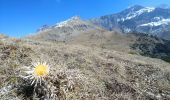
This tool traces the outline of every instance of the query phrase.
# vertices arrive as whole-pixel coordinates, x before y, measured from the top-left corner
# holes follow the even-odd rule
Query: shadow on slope
[[[146,34],[138,33],[139,34],[131,33],[137,36],[138,38],[136,40],[132,46],[131,44],[131,48],[138,51],[141,55],[150,57],[154,58],[158,58],[168,62],[170,62],[170,41],[158,38],[154,36],[150,36]]]

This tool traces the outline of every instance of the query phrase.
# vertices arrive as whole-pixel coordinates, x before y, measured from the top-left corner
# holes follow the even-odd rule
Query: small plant
[[[25,77],[31,79],[32,81],[31,85],[35,84],[36,87],[38,83],[39,84],[41,85],[42,81],[44,81],[44,79],[49,73],[49,65],[44,62],[44,63],[39,62],[34,64],[33,63],[33,68],[30,68],[28,72],[27,70],[26,73],[29,74]]]
[[[59,70],[57,71],[53,69],[50,70],[50,66],[46,63],[39,62],[33,64],[29,67],[25,67],[27,68],[29,68],[24,71],[26,75],[23,76],[25,77],[21,77],[20,80],[19,84],[17,86],[17,95],[19,96],[23,96],[26,100],[26,98],[33,99],[33,100],[39,98],[37,99],[44,100],[57,100],[59,99],[64,100],[67,98],[69,98],[68,93],[72,92],[74,89],[74,83],[70,78],[69,80],[69,75],[66,74],[66,70]]]

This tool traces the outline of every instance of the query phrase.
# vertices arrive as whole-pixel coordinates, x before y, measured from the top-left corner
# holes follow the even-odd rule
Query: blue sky
[[[0,0],[0,33],[4,33],[7,35],[15,37],[22,37],[34,32],[40,27],[45,24],[52,25],[56,23],[67,19],[75,15],[79,16],[83,19],[87,19],[104,15],[108,14],[112,14],[120,11],[130,6],[138,4],[138,5],[149,6],[159,6],[163,4],[165,4],[170,5],[170,0]]]

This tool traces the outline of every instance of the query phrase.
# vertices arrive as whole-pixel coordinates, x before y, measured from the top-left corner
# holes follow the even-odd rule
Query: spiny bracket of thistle
[[[46,63],[35,63],[37,64],[33,64],[33,66],[26,71],[26,75],[27,76],[23,77],[23,81],[25,85],[22,84],[19,88],[19,94],[26,95],[26,98],[32,98],[47,99],[51,99],[58,100],[60,98],[65,99],[66,97],[66,92],[68,91],[72,91],[74,86],[72,85],[70,85],[67,75],[63,72],[58,73],[50,71],[50,66]],[[24,91],[26,91],[26,93],[21,93]],[[27,95],[27,94],[31,94],[32,95]],[[31,93],[29,92],[32,91]]]
[[[33,63],[33,67],[30,67],[26,72],[27,74],[25,78],[31,81],[31,85],[34,85],[36,87],[38,85],[42,86],[41,85],[46,81],[44,80],[46,76],[47,77],[49,75],[50,67],[46,62],[40,63],[42,62],[37,62],[39,63]]]

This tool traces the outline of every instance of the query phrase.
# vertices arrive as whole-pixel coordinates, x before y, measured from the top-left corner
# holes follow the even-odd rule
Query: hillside
[[[99,48],[100,47],[89,47],[77,44],[73,44],[57,43],[31,40],[27,39],[19,40],[13,39],[9,39],[13,43],[7,41],[5,42],[1,41],[0,50],[1,54],[0,59],[1,68],[0,75],[1,79],[0,84],[0,99],[4,100],[8,100],[12,99],[19,100],[23,98],[34,99],[41,98],[42,100],[50,98],[53,100],[105,100],[122,99],[137,100],[162,99],[170,99],[170,75],[169,64],[161,60],[135,55],[133,55],[117,51]],[[50,74],[46,80],[48,84],[36,87],[31,86],[29,81],[21,77],[23,75],[23,71],[31,66],[31,63],[40,61],[44,61],[50,65]]]

